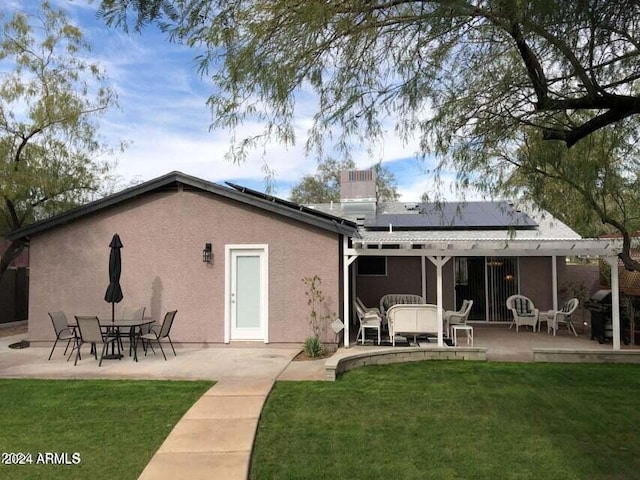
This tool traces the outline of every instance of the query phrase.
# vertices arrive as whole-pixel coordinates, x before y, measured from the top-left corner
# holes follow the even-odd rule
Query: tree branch
[[[527,27],[533,32],[536,33],[546,40],[560,51],[572,66],[576,76],[579,78],[590,96],[595,96],[598,91],[598,87],[594,84],[578,59],[568,46],[558,38],[552,35],[539,25],[534,24],[531,22],[526,22]]]
[[[610,110],[593,118],[577,127],[568,129],[562,129],[541,127],[544,140],[560,140],[565,142],[568,148],[570,148],[582,139],[594,132],[608,125],[610,125],[630,116],[640,113],[640,108],[632,108],[634,109],[617,110]]]

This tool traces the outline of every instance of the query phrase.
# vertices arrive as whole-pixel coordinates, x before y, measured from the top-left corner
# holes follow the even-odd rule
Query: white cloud
[[[101,123],[101,135],[114,146],[124,139],[132,144],[119,158],[117,172],[127,183],[134,179],[142,181],[176,170],[217,182],[229,179],[261,182],[264,176],[262,169],[264,161],[276,173],[280,188],[276,194],[286,198],[291,184],[315,170],[316,164],[312,157],[305,156],[304,146],[318,100],[306,89],[296,97],[295,127],[297,139],[295,146],[288,147],[275,143],[268,145],[266,149],[253,151],[244,164],[234,165],[224,158],[230,146],[229,131],[209,130],[212,119],[206,100],[213,87],[207,79],[200,78],[194,59],[198,52],[183,46],[169,43],[165,35],[150,26],[140,34],[135,32],[127,33],[105,26],[103,20],[95,18],[98,3],[87,0],[54,0],[54,4],[68,13],[94,47],[90,58],[105,67],[108,77],[118,93],[120,108],[106,114]],[[367,167],[380,160],[396,172],[403,201],[419,200],[422,193],[433,188],[423,166],[416,160],[410,165],[407,160],[419,151],[418,139],[411,139],[406,144],[394,134],[392,118],[385,122],[386,133],[378,144],[355,149],[352,156],[358,168]],[[261,133],[262,125],[248,122],[238,127],[238,136]],[[0,6],[0,10],[36,8],[36,2],[25,7],[22,3],[13,1],[8,8]]]

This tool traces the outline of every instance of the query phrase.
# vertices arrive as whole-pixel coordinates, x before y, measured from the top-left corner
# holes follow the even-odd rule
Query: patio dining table
[[[143,326],[153,324],[154,320],[150,317],[146,317],[142,319],[127,319],[119,318],[103,317],[98,316],[98,318],[101,328],[107,330],[114,329],[116,336],[121,337],[121,330],[130,329],[128,334],[131,346],[130,352],[133,350],[134,359],[137,363],[137,340],[136,329],[141,329]],[[103,357],[105,359],[117,359],[123,356],[119,353],[115,353],[112,349],[112,353]],[[75,321],[70,323],[69,322],[69,327],[77,327]]]

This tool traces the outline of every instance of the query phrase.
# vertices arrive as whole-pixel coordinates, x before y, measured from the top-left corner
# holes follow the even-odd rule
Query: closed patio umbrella
[[[112,304],[112,323],[115,318],[115,303],[119,303],[123,298],[122,290],[120,285],[121,267],[121,252],[120,250],[123,246],[118,234],[116,233],[112,238],[110,245],[111,249],[109,260],[109,284],[104,299]]]

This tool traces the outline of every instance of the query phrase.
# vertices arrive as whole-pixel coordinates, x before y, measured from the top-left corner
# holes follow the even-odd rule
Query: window
[[[387,266],[386,257],[380,256],[359,256],[357,263],[357,275],[382,276],[387,276]]]
[[[469,282],[468,279],[468,266],[466,257],[455,257],[455,277],[456,285],[467,286]]]

